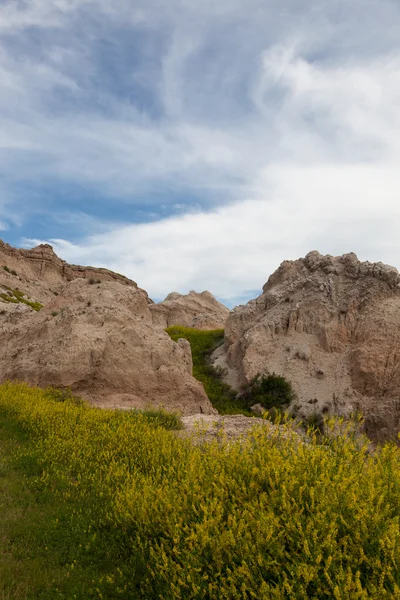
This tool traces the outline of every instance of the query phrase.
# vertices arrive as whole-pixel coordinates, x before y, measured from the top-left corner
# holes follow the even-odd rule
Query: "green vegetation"
[[[180,338],[188,340],[191,346],[193,361],[193,376],[203,383],[206,392],[213,406],[222,414],[241,414],[252,416],[250,409],[253,405],[259,403],[266,409],[275,408],[285,408],[294,398],[294,393],[290,384],[284,377],[273,374],[255,377],[239,394],[228,385],[222,381],[220,372],[210,364],[210,356],[215,349],[224,343],[224,330],[205,331],[178,326],[172,326],[165,330],[175,342]]]
[[[69,402],[76,405],[80,406],[85,404],[84,400],[72,392],[71,388],[68,387],[64,388],[60,388],[53,386],[48,386],[43,392],[43,397],[48,400],[56,402]]]
[[[255,404],[259,403],[266,409],[286,407],[296,398],[291,385],[283,376],[277,375],[275,373],[261,376],[256,376],[240,394],[240,399],[246,406],[250,407]]]
[[[118,569],[119,553],[115,545],[108,549],[105,541],[98,553],[94,547],[93,532],[76,527],[71,523],[73,504],[61,502],[62,490],[51,489],[43,480],[44,475],[36,448],[40,438],[30,435],[3,406],[0,400],[0,586],[0,598],[10,600],[41,598],[51,600],[58,598],[73,599],[100,598],[99,594],[93,587],[94,583],[106,575],[108,567]],[[0,399],[4,394],[31,397],[33,403],[38,396],[50,406],[64,403],[84,409],[88,406],[68,389],[49,388],[42,392],[18,385],[0,387]],[[153,428],[180,429],[182,424],[176,415],[154,410],[123,414],[107,413],[133,427],[138,423],[146,423]],[[115,551],[115,557],[110,558],[111,550]],[[79,563],[73,560],[81,556]],[[116,597],[121,597],[120,593],[115,591]]]
[[[13,276],[17,276],[18,275],[16,271],[12,269],[11,270],[8,266],[4,265],[6,266],[3,266],[3,269],[10,274],[15,275]]]
[[[170,413],[162,409],[145,409],[141,410],[129,410],[127,418],[132,418],[135,422],[136,417],[141,415],[147,420],[149,424],[159,426],[167,430],[175,431],[183,429],[183,424],[178,414]]]
[[[165,330],[175,342],[180,338],[188,340],[191,346],[193,362],[193,376],[203,383],[206,393],[212,404],[221,414],[233,414],[240,413],[251,415],[248,406],[241,402],[236,400],[237,392],[228,385],[223,382],[219,373],[210,363],[210,355],[215,349],[223,344],[224,338],[224,330],[205,331],[178,326],[172,326]]]
[[[304,421],[304,426],[315,431],[317,433],[322,436],[324,433],[325,422],[324,417],[321,413],[317,412],[312,412]],[[354,419],[357,420],[357,416],[355,414]]]
[[[370,454],[367,443],[349,435],[323,435],[323,444],[312,439],[306,445],[286,427],[269,434],[264,427],[255,427],[250,438],[240,443],[213,443],[196,445],[149,421],[145,415],[99,410],[71,398],[54,401],[52,394],[20,384],[0,385],[0,506],[2,517],[0,521],[0,596],[6,599],[125,600],[217,600],[221,599],[294,600],[389,600],[400,598],[400,453],[393,443]]]
[[[31,307],[34,311],[39,311],[44,306],[39,302],[31,301],[24,293],[17,288],[12,290],[6,286],[2,286],[7,289],[7,293],[0,293],[0,297],[1,301],[5,302],[14,303],[22,303],[27,305]]]
[[[179,430],[184,427],[180,418],[177,414],[168,412],[162,409],[131,409],[126,412],[122,418],[126,421],[132,419],[134,423],[137,417],[145,419],[149,424],[157,425],[167,430]],[[73,393],[72,388],[59,388],[52,386],[48,386],[43,392],[44,398],[56,402],[68,402],[78,406],[88,406],[82,398]]]

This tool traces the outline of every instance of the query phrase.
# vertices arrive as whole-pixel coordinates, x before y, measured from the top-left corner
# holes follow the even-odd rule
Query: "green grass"
[[[98,410],[72,398],[52,398],[50,393],[20,384],[0,385],[0,510],[0,598],[7,600],[101,599],[148,600],[400,600],[400,453],[394,444],[377,449],[373,455],[368,452],[368,442],[349,434],[341,436],[334,422],[328,428],[337,435],[323,436],[322,442],[303,443],[287,428],[268,435],[263,427],[255,427],[250,437],[240,443],[194,444],[152,423],[143,415]]]
[[[62,495],[65,490],[65,482],[60,474],[54,473],[50,482],[46,476],[37,446],[38,439],[23,427],[16,417],[1,408],[0,403],[0,600],[52,600],[56,598],[85,600],[102,598],[101,589],[109,600],[113,600],[115,596],[124,597],[117,590],[118,569],[128,569],[132,566],[122,564],[119,537],[115,531],[115,538],[107,531],[94,533],[89,522],[85,522],[85,501],[66,502]],[[182,428],[182,423],[176,415],[162,411],[150,410],[119,413],[109,411],[109,419],[116,428],[120,422],[132,427],[140,423],[146,423],[152,429],[177,430]],[[70,391],[49,388],[41,394],[50,407],[62,403],[85,412],[89,409],[85,402],[73,396]],[[112,592],[106,592],[113,580]],[[89,505],[93,500],[89,497],[85,499]]]
[[[193,376],[203,383],[206,393],[214,408],[216,408],[220,414],[243,414],[251,416],[248,404],[237,398],[236,400],[237,392],[228,385],[222,381],[221,376],[210,364],[210,355],[217,348],[223,344],[224,340],[224,329],[219,330],[205,331],[178,326],[173,326],[166,329],[166,331],[175,342],[180,338],[188,340],[191,346],[193,362]]]
[[[41,472],[33,447],[28,435],[23,432],[14,419],[1,412],[0,417],[0,596],[2,600],[31,600],[38,598],[51,600],[55,598],[93,598],[98,596],[88,593],[88,584],[99,571],[98,567],[93,567],[87,559],[76,566],[74,559],[81,544],[86,544],[89,540],[81,530],[77,536],[67,523],[68,511],[58,497],[43,489],[39,490],[37,482]],[[25,453],[25,460],[15,460],[15,450]]]

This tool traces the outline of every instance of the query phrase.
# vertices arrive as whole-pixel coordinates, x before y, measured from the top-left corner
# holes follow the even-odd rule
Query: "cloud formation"
[[[172,290],[209,289],[231,304],[254,293],[284,258],[295,258],[315,248],[332,254],[355,251],[364,259],[382,260],[400,267],[399,228],[400,43],[396,34],[400,25],[399,6],[390,0],[344,3],[338,1],[268,2],[230,0],[195,2],[184,0],[109,3],[102,0],[36,0],[29,3],[8,2],[0,8],[0,116],[1,120],[0,151],[4,195],[0,205],[0,220],[9,223],[16,211],[25,226],[18,227],[27,244],[36,239],[54,240],[50,221],[46,232],[29,225],[32,215],[52,215],[54,225],[64,221],[65,228],[53,243],[63,259],[106,266],[131,276],[156,299]]]

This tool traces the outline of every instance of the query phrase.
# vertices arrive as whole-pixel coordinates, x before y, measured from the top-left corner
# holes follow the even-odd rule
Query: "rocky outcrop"
[[[71,387],[73,391],[99,406],[129,408],[160,407],[185,414],[203,413],[210,414],[215,413],[201,384],[193,378],[190,346],[184,339],[175,344],[160,328],[154,326],[149,308],[151,304],[146,292],[140,289],[134,281],[106,269],[71,265],[60,259],[49,245],[43,244],[31,250],[15,249],[0,240],[0,332],[2,343],[0,347],[0,380],[16,379],[44,387],[48,386]]]
[[[146,294],[134,285],[127,285],[115,280],[92,284],[80,277],[68,283],[37,313],[27,306],[7,303],[0,305],[0,380],[20,380],[42,387],[50,385],[69,388],[98,406],[129,408],[161,407],[187,415],[199,413],[210,414],[216,412],[212,407],[201,384],[192,377],[192,363],[190,347],[187,341],[173,342],[167,334],[153,324]]]
[[[211,330],[224,328],[225,322],[229,314],[229,309],[215,299],[215,297],[208,291],[199,292],[191,291],[186,296],[175,292],[170,293],[163,302],[153,304],[149,307],[152,313],[153,322],[163,328],[177,325],[204,330]]]
[[[261,295],[244,306],[240,306],[232,310],[226,322],[224,356],[217,358],[226,362],[231,378],[235,372],[238,385],[250,381],[257,373],[272,372],[282,375],[291,381],[297,396],[297,411],[306,416],[316,411],[346,414],[360,410],[365,414],[365,430],[371,438],[377,441],[395,437],[400,427],[400,276],[396,269],[380,263],[360,262],[354,253],[339,257],[324,256],[312,251],[304,259],[284,262],[265,284]]]
[[[20,287],[32,297],[43,303],[59,292],[60,285],[78,278],[87,279],[93,282],[99,281],[115,281],[123,285],[138,287],[135,282],[123,276],[103,268],[87,267],[69,264],[61,259],[55,254],[51,245],[47,244],[42,244],[30,250],[14,248],[0,240],[0,285],[4,284],[12,289]]]

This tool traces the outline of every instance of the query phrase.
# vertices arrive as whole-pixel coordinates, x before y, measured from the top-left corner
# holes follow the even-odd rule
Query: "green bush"
[[[266,409],[286,407],[296,398],[291,385],[283,376],[272,374],[257,375],[245,388],[239,395],[245,406],[250,407],[255,404],[260,404]]]

